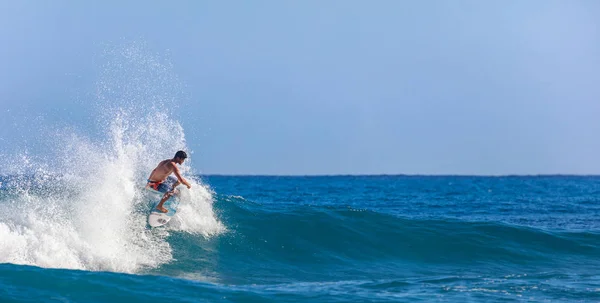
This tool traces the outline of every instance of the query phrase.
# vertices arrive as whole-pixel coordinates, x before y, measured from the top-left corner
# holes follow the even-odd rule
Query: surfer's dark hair
[[[183,151],[179,150],[181,151],[177,151],[174,158],[186,159],[187,158],[187,154]]]

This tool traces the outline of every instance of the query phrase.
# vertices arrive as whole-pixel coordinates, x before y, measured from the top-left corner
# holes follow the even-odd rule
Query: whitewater
[[[226,230],[216,217],[212,208],[213,199],[210,189],[192,178],[192,190],[182,189],[182,198],[187,202],[181,206],[175,221],[164,230],[148,230],[144,224],[147,215],[148,197],[143,188],[150,173],[159,161],[173,157],[176,150],[187,149],[183,128],[171,115],[176,101],[167,94],[178,83],[167,68],[156,58],[146,54],[138,43],[112,50],[98,82],[94,108],[100,135],[93,137],[79,131],[76,126],[67,127],[43,126],[49,130],[43,134],[51,149],[44,152],[51,157],[37,157],[24,153],[5,157],[18,160],[2,164],[2,175],[7,176],[2,183],[2,206],[11,210],[0,214],[0,262],[45,267],[134,273],[158,267],[173,260],[171,247],[166,239],[171,231],[177,231],[209,237],[218,235]],[[182,172],[188,175],[194,174],[189,165],[183,165]]]

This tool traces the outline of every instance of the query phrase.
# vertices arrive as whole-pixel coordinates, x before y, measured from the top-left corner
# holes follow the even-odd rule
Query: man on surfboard
[[[165,194],[157,206],[156,209],[164,213],[169,211],[162,206],[174,193],[175,188],[181,184],[187,185],[188,189],[192,187],[189,182],[181,176],[179,169],[176,164],[182,165],[188,155],[183,151],[177,151],[173,159],[162,160],[153,171],[148,179],[148,186],[157,191],[165,193]],[[174,173],[177,178],[172,177],[170,173]]]

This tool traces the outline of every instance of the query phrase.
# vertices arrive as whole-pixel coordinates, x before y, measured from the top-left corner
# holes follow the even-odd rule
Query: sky
[[[471,175],[543,174],[600,174],[600,1],[521,0],[495,1],[385,1],[162,1],[128,1],[0,1],[0,151],[6,156],[25,147],[32,153],[42,153],[44,148],[35,146],[41,124],[64,124],[94,132],[89,117],[97,101],[94,93],[106,64],[106,54],[120,45],[139,44],[146,53],[168,67],[168,81],[156,82],[176,100],[175,119],[183,125],[196,172],[208,174],[273,174],[278,175],[333,174],[448,174]]]

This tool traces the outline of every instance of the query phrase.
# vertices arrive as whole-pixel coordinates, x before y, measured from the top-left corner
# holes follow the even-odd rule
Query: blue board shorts
[[[159,192],[164,193],[168,192],[174,189],[173,185],[178,181],[176,177],[170,176],[162,182],[157,182],[149,180],[148,181],[148,186],[155,190]]]

